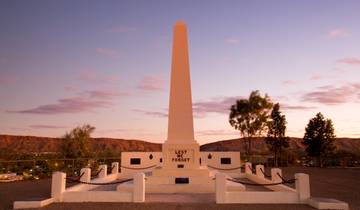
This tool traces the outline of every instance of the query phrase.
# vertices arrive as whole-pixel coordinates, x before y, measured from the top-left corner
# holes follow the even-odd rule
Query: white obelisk
[[[167,143],[194,143],[194,135],[193,120],[192,103],[191,88],[189,62],[187,32],[186,26],[184,22],[180,21],[174,25],[173,48],[172,55],[171,78],[168,125],[168,130]]]
[[[169,103],[168,128],[168,133],[166,142],[163,145],[163,157],[164,161],[163,166],[165,168],[190,169],[195,169],[200,167],[200,161],[199,144],[195,141],[194,136],[193,119],[192,104],[191,87],[188,50],[187,29],[185,23],[179,20],[175,25],[173,31],[174,33],[173,40],[172,63],[171,70],[170,98]]]

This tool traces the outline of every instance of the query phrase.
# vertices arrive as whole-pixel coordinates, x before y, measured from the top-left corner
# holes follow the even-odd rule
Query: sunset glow
[[[185,20],[188,28],[190,70],[194,117],[195,138],[200,144],[239,137],[239,133],[232,128],[228,122],[229,107],[238,99],[249,96],[251,90],[259,90],[263,94],[267,93],[274,102],[279,102],[287,120],[287,136],[303,137],[306,124],[317,112],[322,112],[326,118],[332,119],[337,137],[360,137],[360,27],[360,1],[312,0],[301,1],[157,1],[105,1],[0,1],[0,8],[0,118],[0,134],[27,135],[59,137],[75,126],[88,123],[96,127],[95,137],[138,139],[161,143],[166,139],[170,81],[172,30],[173,24],[178,20]]]

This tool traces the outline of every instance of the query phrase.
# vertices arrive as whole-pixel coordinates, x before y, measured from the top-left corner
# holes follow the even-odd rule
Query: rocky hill
[[[242,139],[233,139],[231,140],[218,141],[213,143],[209,143],[201,146],[201,151],[238,151],[245,152],[246,146],[246,142]],[[360,153],[360,138],[335,138],[335,144],[337,149],[355,153]],[[262,153],[267,151],[267,147],[264,138],[252,138],[252,151],[256,154]],[[291,151],[292,150],[295,152],[301,152],[305,149],[301,142],[302,142],[302,138],[291,137],[289,142]]]
[[[6,150],[15,151],[22,154],[37,153],[59,153],[61,150],[61,139],[57,138],[26,136],[0,135],[0,150]],[[109,150],[118,152],[121,151],[161,151],[161,144],[152,143],[144,141],[138,140],[113,139],[111,138],[93,138],[91,141],[94,148],[98,150]]]
[[[40,153],[57,153],[61,151],[61,140],[57,138],[26,136],[0,135],[0,150],[5,151],[14,151],[19,154]],[[126,151],[161,151],[161,144],[146,142],[147,141],[104,138],[92,138],[92,144],[95,149],[102,150],[110,150],[115,152]],[[205,144],[201,146],[201,151],[238,151],[245,152],[245,141],[242,139],[232,139]],[[337,138],[335,141],[336,146],[341,150],[352,152],[359,153],[360,149],[360,138],[356,139],[352,138]],[[263,138],[252,138],[253,145],[252,150],[255,153],[267,152],[267,148]],[[302,138],[290,138],[290,147],[293,151],[298,152],[304,151],[304,146],[301,144]]]

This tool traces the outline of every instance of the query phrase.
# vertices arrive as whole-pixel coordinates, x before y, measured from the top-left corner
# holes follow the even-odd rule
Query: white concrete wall
[[[222,173],[225,173],[231,176],[236,176],[240,175],[241,171],[240,167],[239,169],[241,163],[240,158],[240,152],[214,152],[210,151],[212,152],[201,152],[201,159],[202,165],[207,166],[211,170],[216,170]],[[231,158],[231,164],[221,164],[221,158]],[[235,170],[230,170],[228,169],[233,169],[236,168]],[[211,159],[209,159],[209,154],[211,157]],[[223,170],[220,169],[225,169]]]
[[[145,169],[140,168],[145,168],[153,165],[162,166],[162,163],[160,163],[160,158],[162,158],[162,152],[122,152],[121,157],[121,166],[119,166],[120,169],[119,178],[127,178],[132,177],[134,173],[143,172],[150,172],[155,168]],[[209,166],[208,168],[213,171],[219,171],[227,174],[231,176],[236,177],[240,175],[241,170],[238,168],[241,164],[240,159],[240,152],[220,152],[212,151],[210,152],[200,152],[201,162],[201,166]],[[141,165],[130,165],[130,158],[141,158]],[[231,164],[221,164],[221,158],[231,158]],[[152,153],[153,159],[148,158]],[[211,159],[209,159],[209,154],[211,154]],[[229,169],[237,168],[234,170],[229,170]],[[136,170],[137,167],[140,170]],[[216,170],[216,168],[220,170]],[[132,168],[134,169],[127,169]]]
[[[121,163],[119,167],[119,178],[127,178],[134,177],[132,176],[136,173],[143,172],[149,172],[153,170],[155,168],[144,169],[140,169],[143,168],[149,167],[155,165],[160,166],[163,164],[160,162],[160,158],[162,158],[162,152],[122,152],[121,155]],[[140,158],[141,160],[141,164],[139,165],[131,165],[130,163],[130,159],[132,158]],[[149,159],[150,155],[154,156],[151,160],[150,157]],[[128,169],[131,168],[133,169]]]

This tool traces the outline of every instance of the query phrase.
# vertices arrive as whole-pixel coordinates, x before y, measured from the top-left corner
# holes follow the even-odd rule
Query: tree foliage
[[[62,152],[64,157],[68,158],[72,158],[89,157],[91,154],[90,136],[91,134],[95,129],[96,128],[92,126],[87,124],[85,125],[76,127],[69,132],[66,133],[62,138]]]
[[[286,120],[285,115],[282,115],[280,111],[280,106],[278,102],[277,104],[275,104],[273,108],[270,116],[271,120],[269,121],[268,122],[268,129],[267,136],[265,139],[265,141],[270,151],[273,152],[274,156],[274,165],[278,167],[278,161],[279,157],[281,160],[281,154],[283,150],[284,149],[289,147],[289,138],[285,136],[286,128]]]
[[[321,113],[317,113],[315,117],[310,120],[305,130],[304,138],[302,143],[306,146],[306,151],[309,156],[317,158],[317,164],[321,167],[323,166],[325,161],[327,157],[333,153],[335,149],[334,141],[335,137],[333,124],[331,119],[325,119]]]
[[[269,113],[272,107],[272,103],[268,95],[261,96],[258,90],[252,91],[248,99],[243,99],[237,100],[235,104],[231,106],[229,117],[229,122],[231,126],[240,131],[241,136],[247,140],[247,155],[251,155],[251,138],[254,137],[261,136],[266,128],[266,124],[269,117]]]

